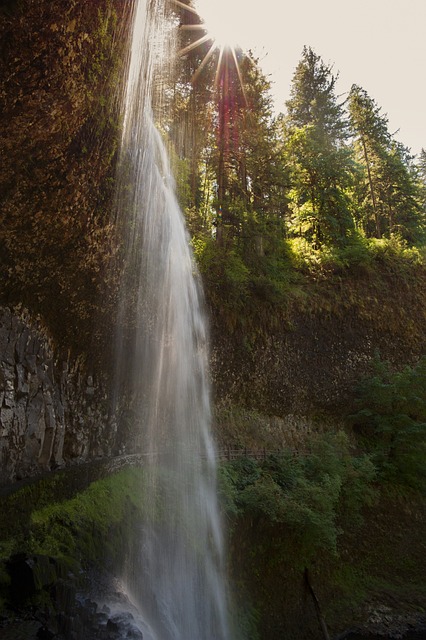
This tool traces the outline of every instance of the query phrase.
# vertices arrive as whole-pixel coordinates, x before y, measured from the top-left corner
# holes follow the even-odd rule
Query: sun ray
[[[199,13],[197,10],[190,6],[178,0],[172,0],[173,3],[183,9],[193,13],[197,15],[198,17]]]
[[[216,44],[213,40],[213,42],[209,50],[201,62],[198,68],[193,75],[191,79],[191,83],[194,84],[204,68],[214,53],[216,49]]]
[[[194,42],[185,47],[178,52],[178,54],[180,57],[185,55],[190,51],[196,48],[205,42],[212,40],[212,39],[211,35],[207,33],[205,35]]]
[[[219,79],[222,63],[223,56],[224,52],[224,47],[222,46],[219,51],[219,57],[217,65],[215,77],[214,86],[217,87],[219,83]]]
[[[201,16],[198,10],[180,0],[172,0],[173,4],[182,9],[196,15],[200,21],[193,25],[189,19],[187,23],[179,24],[179,30],[191,33],[197,34],[196,40],[188,44],[178,51],[178,56],[182,57],[206,43],[211,42],[209,48],[191,78],[191,85],[195,83],[213,55],[217,51],[217,59],[214,86],[218,88],[224,66],[228,67],[231,58],[235,68],[245,104],[247,105],[246,93],[236,51],[236,45],[231,44],[230,32],[229,28],[222,32],[222,37],[219,30],[215,34],[215,30],[209,28],[209,21],[204,21]],[[216,19],[213,24],[217,23]],[[204,36],[200,34],[204,32]]]
[[[236,69],[241,88],[246,108],[248,105],[246,94],[242,77],[241,72],[237,58],[235,48],[232,47],[231,50]]]

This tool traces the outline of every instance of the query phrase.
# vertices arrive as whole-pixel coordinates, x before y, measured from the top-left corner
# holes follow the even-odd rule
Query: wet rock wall
[[[40,321],[34,322],[25,311],[12,312],[8,307],[0,307],[0,483],[6,483],[66,465],[117,454],[117,430],[115,422],[111,417],[107,401],[106,383],[95,379],[82,360],[59,356],[55,352],[52,340]]]

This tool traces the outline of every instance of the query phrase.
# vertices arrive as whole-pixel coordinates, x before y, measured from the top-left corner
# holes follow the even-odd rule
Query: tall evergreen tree
[[[381,112],[375,101],[368,96],[367,92],[357,85],[353,85],[349,94],[348,105],[351,129],[354,136],[356,155],[360,164],[364,169],[364,174],[358,183],[358,197],[360,208],[363,213],[362,218],[362,224],[368,235],[374,235],[379,239],[382,234],[382,227],[380,209],[378,198],[378,168],[384,155],[390,143],[390,135],[388,131],[388,120]]]
[[[293,188],[291,194],[291,205],[294,215],[292,223],[294,233],[302,233],[317,248],[323,244],[340,245],[354,228],[348,191],[352,183],[353,165],[351,152],[346,142],[348,133],[343,104],[339,103],[335,91],[337,76],[333,75],[332,68],[324,63],[320,57],[310,48],[305,47],[293,78],[290,98],[286,103],[288,114],[284,122],[284,134],[288,159],[292,169]]]
[[[353,84],[348,101],[348,106],[351,128],[354,138],[354,147],[357,160],[363,172],[358,173],[357,194],[361,223],[367,235],[381,237],[396,233],[413,244],[421,237],[424,224],[418,183],[415,177],[412,165],[412,158],[405,147],[394,140],[388,130],[388,121],[374,100],[359,86]]]
[[[426,149],[422,148],[417,161],[416,165],[419,184],[420,191],[421,195],[421,201],[423,210],[426,214]]]
[[[239,146],[240,132],[245,99],[243,87],[241,83],[238,57],[229,49],[225,49],[220,57],[216,74],[217,108],[216,133],[216,158],[215,167],[217,191],[216,205],[217,215],[217,240],[222,243],[225,229],[233,236],[238,233],[239,225],[239,220],[235,205],[235,194],[245,190],[241,178],[241,163]]]
[[[418,166],[419,174],[420,178],[426,186],[426,150],[422,147],[419,157],[417,165]]]
[[[273,114],[270,85],[252,55],[239,52],[235,55],[228,51],[223,57],[221,67],[218,71],[216,138],[214,143],[215,177],[217,188],[216,206],[220,214],[218,222],[231,238],[249,238],[264,236],[267,225],[279,223],[284,214],[285,202],[284,192],[286,180],[277,127]]]
[[[283,212],[283,190],[287,183],[281,152],[281,145],[277,121],[273,115],[273,105],[270,90],[270,83],[261,71],[257,60],[249,54],[243,59],[241,72],[245,88],[246,102],[244,130],[244,141],[247,171],[248,189],[254,210],[265,216],[272,215],[280,216]]]

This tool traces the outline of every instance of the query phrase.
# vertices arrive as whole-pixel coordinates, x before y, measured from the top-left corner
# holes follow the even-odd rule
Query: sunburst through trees
[[[192,58],[192,70],[190,80],[194,92],[201,91],[201,86],[208,85],[212,87],[216,105],[216,147],[218,155],[217,159],[216,190],[216,228],[217,240],[221,240],[223,225],[230,216],[226,202],[226,195],[228,188],[228,167],[231,154],[237,148],[239,135],[238,129],[242,111],[247,103],[240,66],[242,53],[234,38],[233,23],[224,21],[214,24],[214,20],[204,20],[201,16],[199,10],[178,0],[171,0],[173,6],[180,11],[180,23],[179,27],[181,47],[177,55],[182,59]]]
[[[191,42],[182,48],[177,54],[182,57],[191,51],[200,47],[208,42],[208,49],[193,77],[191,82],[195,82],[214,54],[217,55],[216,77],[215,80],[216,84],[220,80],[221,68],[229,62],[226,59],[228,54],[235,66],[236,71],[242,87],[241,75],[236,53],[238,46],[234,32],[234,22],[226,18],[222,20],[213,19],[218,12],[212,12],[209,18],[203,19],[200,14],[200,10],[178,0],[172,0],[172,4],[182,9],[182,20],[180,26],[180,30],[192,33],[196,37]]]

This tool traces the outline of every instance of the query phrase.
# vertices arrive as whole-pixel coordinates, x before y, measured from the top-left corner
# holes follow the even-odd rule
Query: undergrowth
[[[268,455],[264,461],[241,458],[222,465],[220,472],[220,484],[223,503],[226,514],[232,519],[242,518],[251,522],[251,527],[277,526],[282,527],[289,539],[298,539],[297,563],[303,568],[311,563],[319,550],[334,555],[338,554],[338,541],[343,525],[355,527],[362,523],[362,508],[374,500],[375,492],[373,483],[377,474],[368,454],[352,455],[348,436],[341,431],[312,437],[307,452],[295,456],[291,451]]]

